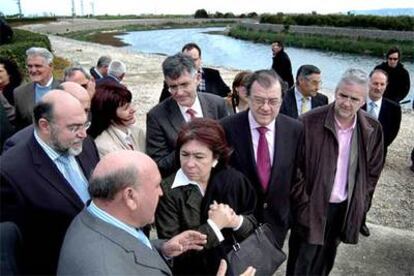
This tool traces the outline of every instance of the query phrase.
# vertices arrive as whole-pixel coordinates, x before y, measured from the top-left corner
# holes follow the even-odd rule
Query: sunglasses
[[[398,60],[400,58],[397,58],[389,57],[388,60]]]

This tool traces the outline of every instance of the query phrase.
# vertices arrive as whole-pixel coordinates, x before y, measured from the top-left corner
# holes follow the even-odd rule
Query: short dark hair
[[[50,122],[53,122],[54,116],[54,109],[53,104],[49,102],[45,102],[41,100],[34,106],[33,113],[33,119],[35,127],[39,127],[39,120],[43,118]]]
[[[201,53],[202,55],[201,49],[196,43],[190,42],[192,43],[188,43],[183,46],[181,52],[188,51],[193,50],[191,49],[195,49],[199,52],[199,56],[201,59]]]
[[[175,55],[167,57],[162,64],[163,73],[165,78],[167,77],[174,80],[179,78],[182,74],[186,72],[192,75],[195,75],[197,71],[195,67],[195,64],[192,58],[187,55],[180,53],[175,54]]]
[[[138,184],[137,178],[138,170],[132,165],[125,168],[109,173],[105,175],[96,177],[92,176],[89,182],[88,191],[92,198],[97,198],[105,200],[113,200],[115,195],[121,190],[127,187],[137,186]]]
[[[10,89],[13,89],[20,85],[22,81],[23,80],[22,75],[16,63],[12,60],[4,57],[0,57],[0,64],[3,64],[5,70],[9,76],[9,82],[3,90],[3,94],[6,90]]]
[[[298,81],[299,77],[307,78],[309,76],[313,74],[321,74],[321,72],[319,68],[313,65],[301,65],[297,71],[296,77],[296,81]]]
[[[284,48],[284,44],[282,40],[276,40],[271,44],[277,43],[279,47],[283,50]]]
[[[121,123],[120,118],[116,115],[117,108],[122,106],[132,101],[132,94],[126,87],[121,84],[117,84],[109,81],[105,83],[102,83],[96,87],[96,91],[91,101],[91,115],[92,117],[91,126],[88,130],[88,134],[95,138],[98,136],[111,125],[112,122]]]
[[[97,62],[97,67],[100,68],[104,66],[109,66],[109,65],[111,61],[112,60],[110,56],[103,56],[99,57],[99,58]]]
[[[204,144],[213,152],[213,156],[218,160],[220,165],[225,166],[228,164],[228,160],[231,152],[230,148],[228,145],[223,127],[215,120],[208,118],[196,118],[191,121],[183,125],[180,130],[178,134],[176,150],[176,159],[179,163],[180,157],[180,150],[183,145],[190,141],[195,140]]]
[[[399,53],[398,54],[399,59],[401,59],[401,53],[399,48],[395,46],[396,47],[392,47],[387,51],[386,58],[387,58],[391,55],[395,53]]]
[[[260,85],[266,88],[267,88],[274,84],[275,83],[279,83],[279,84],[282,89],[282,84],[283,82],[279,75],[273,70],[271,69],[269,70],[260,70],[256,71],[247,78],[246,84],[247,96],[251,96],[251,88],[253,84],[253,83],[257,81]]]

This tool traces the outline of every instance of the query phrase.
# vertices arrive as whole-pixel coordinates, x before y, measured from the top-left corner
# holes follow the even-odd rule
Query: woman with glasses
[[[110,152],[120,150],[130,150],[145,151],[145,136],[144,131],[136,126],[135,109],[131,104],[132,96],[131,92],[124,86],[120,84],[110,83],[105,83],[97,88],[91,103],[91,108],[92,124],[87,133],[94,138],[99,153],[101,157]]]
[[[385,91],[383,96],[398,103],[406,97],[409,92],[410,88],[410,79],[408,71],[406,70],[401,62],[401,54],[400,50],[396,47],[391,47],[388,51],[386,55],[387,60],[374,68],[384,70],[388,75],[388,83]]]
[[[174,259],[173,264],[174,275],[215,275],[221,259],[231,246],[234,238],[240,241],[247,237],[253,230],[256,225],[256,220],[253,215],[256,204],[256,194],[251,184],[243,174],[227,166],[230,150],[225,138],[224,130],[218,122],[211,119],[196,118],[182,127],[178,135],[176,153],[176,160],[179,160],[180,168],[176,174],[166,179],[163,185],[164,195],[160,199],[155,219],[159,239],[168,239],[181,232],[191,228],[207,235],[207,243],[202,251],[190,251]]]

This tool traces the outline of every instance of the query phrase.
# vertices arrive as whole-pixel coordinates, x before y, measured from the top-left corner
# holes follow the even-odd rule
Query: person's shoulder
[[[393,109],[397,109],[401,110],[401,106],[397,103],[396,102],[391,100],[384,97],[382,99],[382,105],[386,105],[388,107]]]
[[[314,121],[318,121],[322,122],[322,121],[326,116],[328,112],[332,107],[333,109],[333,103],[330,104],[321,106],[317,108],[312,109],[299,117],[302,122]]]
[[[28,83],[24,83],[14,89],[14,93],[15,97],[18,97],[24,95],[25,92],[26,94],[26,91],[32,88],[34,84],[32,83],[34,82],[30,82]]]
[[[221,97],[217,95],[210,93],[202,92],[198,92],[199,99],[203,100],[203,99],[209,102],[211,102],[219,104],[225,106],[225,100]]]
[[[6,151],[1,154],[0,159],[0,170],[3,172],[15,172],[21,176],[22,171],[26,170],[31,167],[33,163],[31,155],[31,151],[29,147],[29,143],[32,143],[31,138],[28,138],[27,140],[21,143],[17,143]]]
[[[171,97],[168,98],[159,103],[154,106],[149,110],[148,115],[157,115],[157,116],[161,113],[165,113],[168,107],[175,103],[174,99]]]
[[[221,119],[220,122],[224,127],[225,125],[225,130],[229,127],[231,128],[235,123],[244,121],[245,119],[247,124],[248,123],[248,119],[247,115],[248,111],[243,111],[241,112],[227,116]]]
[[[209,74],[219,74],[219,71],[216,69],[208,67],[202,67],[202,68],[204,72],[204,73]]]
[[[277,122],[285,125],[295,129],[299,129],[299,130],[303,128],[303,125],[301,121],[291,117],[284,114],[279,113],[277,117]]]
[[[316,96],[316,98],[321,100],[324,101],[328,102],[328,97],[327,96],[323,94],[318,92]]]

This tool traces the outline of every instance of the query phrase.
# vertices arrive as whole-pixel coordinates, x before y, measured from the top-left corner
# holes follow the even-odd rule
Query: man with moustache
[[[32,124],[32,113],[34,105],[49,91],[56,88],[60,83],[60,81],[53,78],[53,54],[45,48],[32,47],[26,51],[27,58],[26,63],[31,82],[18,87],[13,91],[16,113],[16,126],[19,130],[31,124]]]
[[[280,112],[281,113],[296,119],[299,116],[312,109],[321,106],[328,104],[328,98],[324,95],[318,92],[320,88],[321,80],[321,72],[319,68],[313,65],[303,65],[297,70],[296,82],[295,86],[294,86],[287,91],[284,97]]]
[[[68,93],[61,90],[52,90],[43,97],[36,105],[33,112],[34,124],[34,130],[29,139],[15,146],[3,154],[0,159],[0,221],[13,221],[20,229],[24,242],[22,251],[23,253],[20,271],[24,274],[55,274],[59,252],[65,232],[71,221],[83,208],[89,197],[87,189],[89,176],[99,159],[97,151],[93,141],[85,141],[87,129],[89,125],[85,111],[78,99]]]
[[[340,242],[354,244],[358,242],[360,230],[364,216],[368,209],[383,166],[383,140],[381,126],[379,122],[360,109],[364,105],[368,92],[368,76],[364,71],[357,69],[349,69],[342,76],[335,90],[335,102],[308,112],[301,117],[304,127],[304,137],[301,147],[300,167],[303,174],[302,185],[297,186],[303,188],[292,195],[292,212],[294,224],[289,241],[289,255],[287,267],[287,275],[328,275],[334,264],[337,248]]]

